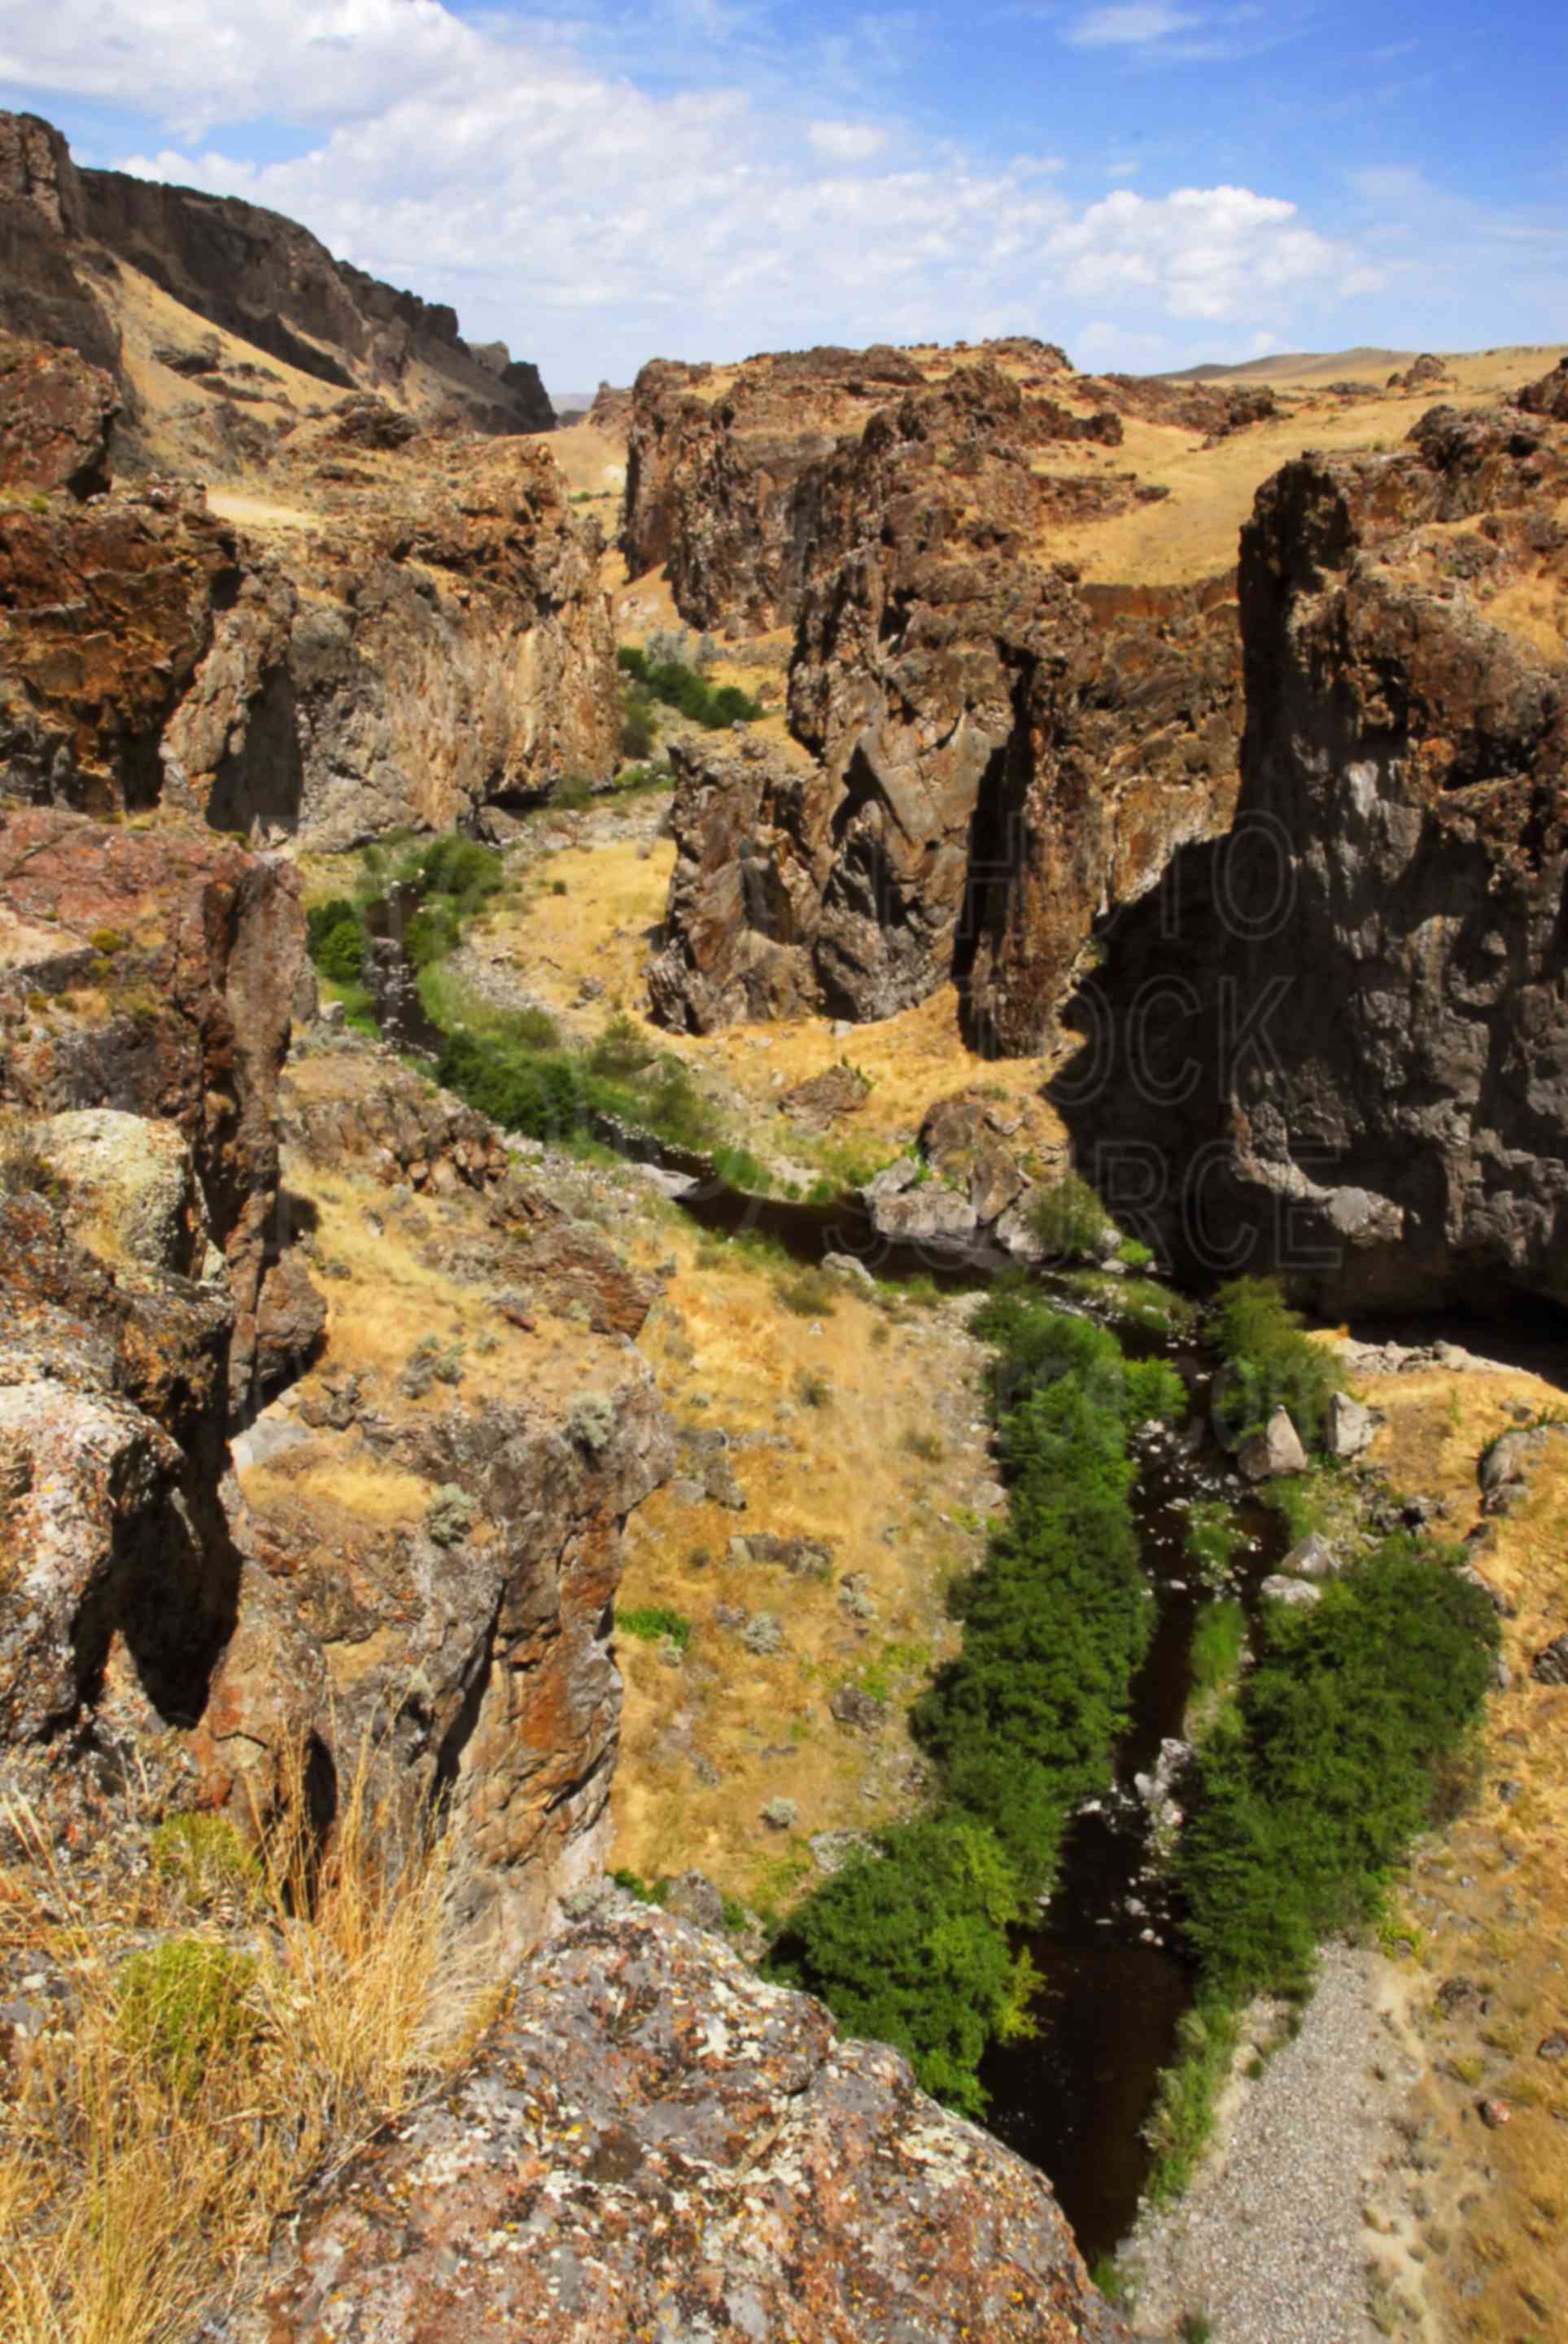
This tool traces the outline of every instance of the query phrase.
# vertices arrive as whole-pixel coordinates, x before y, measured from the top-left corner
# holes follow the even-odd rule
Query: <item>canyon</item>
[[[908,1721],[922,1684],[962,1648],[951,1602],[1006,1504],[965,1282],[1040,1255],[1039,1210],[1076,1167],[1117,1223],[1070,1298],[1113,1316],[1130,1238],[1191,1293],[1235,1270],[1282,1270],[1323,1318],[1563,1306],[1568,359],[1524,350],[1416,365],[1384,384],[1096,377],[1044,341],[779,353],[725,367],[660,360],[560,429],[533,369],[251,205],[78,168],[47,123],[0,116],[0,1787],[60,1847],[107,1849],[145,1879],[166,1809],[255,1836],[300,1764],[325,1846],[367,1763],[392,1845],[437,1814],[452,1847],[446,1921],[511,1990],[456,2068],[345,2156],[211,2315],[223,2344],[465,2336],[477,2316],[609,2341],[674,2321],[711,2337],[903,2338],[1125,2339],[1129,2321],[1092,2284],[1047,2176],[920,2091],[908,2063],[752,1967],[794,1900],[929,1796],[933,1770]],[[1556,1379],[1461,1359],[1441,1379],[1362,1363],[1380,1466],[1433,1490],[1508,1609],[1492,1754],[1556,1814],[1545,1741],[1564,1694],[1533,1667],[1561,1629],[1559,1459],[1548,1441],[1504,1522],[1476,1479],[1488,1443],[1555,1409]],[[529,1135],[442,1088],[386,1015],[388,973],[429,999],[398,855],[452,833],[497,851],[495,892],[455,918],[443,1028],[595,1070],[615,1056],[695,1100],[701,1140],[604,1151]],[[754,715],[714,728],[632,692],[617,642],[754,695]],[[1549,2039],[1548,1881],[1531,1855],[1531,1920],[1493,1884],[1531,1987],[1509,2026]],[[328,977],[307,914],[351,904],[369,920],[365,996]],[[75,2010],[72,1969],[3,1938],[0,1986]],[[1536,2288],[1526,2148],[1496,2142],[1499,2201]],[[1479,2033],[1487,2086],[1547,2118],[1558,2097]],[[43,1910],[58,1892],[10,1823],[5,1880]],[[1437,2092],[1462,2178],[1469,2103]],[[1489,1791],[1476,1870],[1513,1827]],[[144,1949],[146,1919],[104,1925],[116,1955]],[[41,2031],[5,2016],[7,2073]],[[206,1925],[252,1953],[245,1906]]]

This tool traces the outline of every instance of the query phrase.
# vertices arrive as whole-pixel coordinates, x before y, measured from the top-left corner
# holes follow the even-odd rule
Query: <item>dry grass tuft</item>
[[[399,1825],[377,1789],[376,1750],[366,1744],[325,1847],[311,1830],[304,1753],[296,1753],[276,1813],[260,1828],[253,1892],[236,1934],[191,1905],[176,1867],[154,1879],[151,1944],[230,1948],[246,2023],[213,2029],[201,2059],[160,2056],[160,2030],[127,2005],[125,1962],[106,1952],[103,1915],[85,1904],[35,1813],[13,1803],[5,1816],[25,1860],[0,1877],[0,1927],[25,1939],[68,1986],[70,2026],[18,2049],[10,2100],[0,2112],[0,2332],[12,2344],[186,2344],[205,2316],[235,2298],[280,2218],[390,2120],[407,2112],[457,2066],[488,2009],[477,1975],[454,1947],[447,1907],[454,1852],[448,1836]],[[178,2031],[183,2013],[161,2013]]]

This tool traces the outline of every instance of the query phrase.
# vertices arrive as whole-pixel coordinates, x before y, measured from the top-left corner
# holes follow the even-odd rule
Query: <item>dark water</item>
[[[1176,1358],[1194,1399],[1193,1418],[1185,1433],[1145,1447],[1135,1500],[1145,1571],[1157,1611],[1151,1643],[1130,1691],[1130,1727],[1115,1753],[1113,1783],[1075,1823],[1064,1844],[1055,1892],[1040,1925],[1022,1940],[1043,1980],[1033,2037],[992,2047],[980,2072],[991,2101],[986,2120],[992,2132],[1047,2173],[1090,2264],[1113,2250],[1131,2225],[1152,2159],[1142,2132],[1160,2073],[1175,2054],[1178,2023],[1193,1996],[1194,1975],[1179,1950],[1179,1912],[1170,1885],[1151,1870],[1147,1809],[1133,1786],[1135,1774],[1153,1773],[1164,1738],[1179,1739],[1191,1686],[1190,1650],[1196,1612],[1209,1598],[1185,1553],[1186,1500],[1227,1490],[1224,1461],[1206,1427],[1207,1371],[1194,1358]],[[1264,1576],[1280,1544],[1278,1519],[1243,1500],[1235,1510],[1256,1544],[1245,1565],[1248,1581]]]

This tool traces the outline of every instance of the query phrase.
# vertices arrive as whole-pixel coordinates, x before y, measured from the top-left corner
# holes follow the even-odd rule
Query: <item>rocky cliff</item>
[[[64,137],[39,116],[0,113],[0,325],[18,334],[75,349],[117,376],[136,449],[136,427],[149,401],[173,395],[178,375],[236,396],[236,383],[222,383],[218,344],[205,349],[199,325],[217,328],[328,391],[368,389],[426,421],[444,415],[465,429],[511,434],[553,429],[554,416],[536,369],[495,343],[474,350],[459,337],[456,312],[382,283],[335,258],[300,225],[245,201],[75,166]],[[169,335],[158,351],[158,376],[135,379],[126,347],[125,315],[146,286],[167,297]]]
[[[1559,514],[1568,474],[1561,369],[1513,406],[1475,413],[1433,409],[1395,454],[1298,460],[1265,487],[1243,540],[1240,590],[1248,706],[1241,790],[1231,835],[1178,856],[1167,888],[1107,930],[1108,962],[1082,1004],[1083,1046],[1062,1096],[1082,1159],[1121,1165],[1123,1198],[1144,1193],[1151,1228],[1188,1266],[1292,1269],[1330,1310],[1496,1302],[1511,1288],[1568,1300],[1563,1249],[1568,1070],[1563,894],[1568,870],[1568,672],[1562,652],[1568,543]]]
[[[609,1642],[624,1517],[669,1470],[672,1444],[648,1372],[631,1347],[653,1297],[597,1239],[512,1177],[492,1127],[360,1044],[311,1027],[283,1082],[292,1014],[308,1020],[314,999],[293,873],[169,819],[133,832],[44,810],[10,816],[0,830],[0,1480],[7,1498],[0,1573],[0,1741],[88,1729],[106,1704],[121,1737],[176,1738],[202,1799],[247,1815],[301,1740],[313,1747],[325,1796],[370,1738],[406,1799],[444,1794],[462,1838],[465,1918],[487,1925],[501,1956],[533,1942],[558,1895],[600,1861],[620,1704]]]
[[[216,520],[200,491],[161,483],[79,503],[47,490],[103,484],[114,392],[104,376],[32,344],[0,346],[0,470],[13,485],[45,492],[0,510],[0,795],[107,813],[172,803],[226,829],[272,831],[337,848],[397,827],[445,828],[547,795],[560,780],[607,778],[617,749],[613,646],[597,523],[578,520],[546,450],[528,442],[420,437],[396,410],[368,400],[298,429],[288,454],[289,524],[256,535]]]
[[[1052,522],[1069,495],[1124,509],[1134,491],[1100,475],[1080,487],[1053,471],[1053,450],[1088,418],[1036,399],[988,359],[904,397],[809,475],[809,524],[798,540],[799,618],[789,691],[792,748],[749,743],[682,760],[674,821],[681,849],[651,995],[668,1022],[696,1026],[818,1007],[854,1018],[888,1016],[956,980],[973,1036],[986,1048],[1026,1051],[1040,1044],[1100,912],[1151,886],[1176,845],[1224,829],[1233,800],[1241,706],[1240,662],[1231,582],[1130,591],[1082,587],[1073,568],[1049,560]]]
[[[573,1928],[520,1974],[516,1998],[460,2086],[352,2169],[279,2257],[260,2306],[234,2328],[234,2344],[314,2344],[327,2318],[344,2344],[390,2334],[449,2344],[480,2334],[564,2334],[588,2344],[678,2333],[729,2344],[788,2336],[800,2344],[952,2344],[978,2336],[1003,2344],[1119,2344],[1128,2331],[1091,2288],[1046,2180],[976,2127],[948,2116],[915,2089],[906,2063],[887,2048],[841,2040],[820,2005],[764,1985],[719,1942],[665,1915],[613,1904]]]

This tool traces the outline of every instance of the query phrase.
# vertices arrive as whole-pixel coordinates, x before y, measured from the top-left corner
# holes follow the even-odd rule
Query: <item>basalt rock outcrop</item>
[[[296,834],[322,847],[343,847],[397,827],[451,828],[500,806],[540,801],[564,778],[607,778],[617,751],[613,644],[608,601],[599,586],[598,524],[578,520],[548,454],[530,443],[395,438],[377,474],[344,480],[337,453],[345,424],[339,417],[301,428],[291,460],[293,488],[321,513],[321,529],[256,541],[213,516],[200,490],[163,482],[75,505],[59,499],[12,503],[0,520],[0,797],[133,813],[163,803],[200,814],[216,829]],[[6,429],[0,408],[0,458],[25,486],[55,486],[76,440]],[[28,394],[65,361],[35,347],[17,363]]]
[[[62,490],[80,499],[106,490],[109,480],[109,436],[118,403],[110,379],[72,352],[0,335],[0,490],[43,492]]]
[[[249,1406],[259,1289],[276,1248],[276,1089],[295,1007],[308,1007],[315,991],[304,956],[304,923],[295,874],[196,829],[117,830],[65,812],[29,809],[0,821],[0,1096],[30,1118],[103,1107],[172,1127],[188,1149],[201,1191],[206,1227],[223,1258],[234,1329],[225,1347],[233,1412]]]
[[[678,754],[674,828],[681,849],[650,996],[667,1022],[697,1027],[818,1007],[857,1019],[891,1015],[954,980],[981,1046],[1017,1052],[1040,1045],[1100,914],[1152,886],[1176,846],[1224,830],[1234,801],[1241,681],[1231,581],[1141,591],[1085,586],[1045,558],[1058,477],[1037,461],[1059,434],[1011,379],[987,361],[907,396],[815,477],[815,570],[802,601],[789,693],[792,745],[750,741]]]
[[[544,450],[522,443],[419,443],[401,450],[373,485],[331,480],[325,425],[294,460],[321,485],[322,533],[261,558],[248,552],[239,591],[213,619],[209,650],[160,739],[164,793],[226,828],[276,823],[323,848],[341,848],[398,827],[449,828],[545,799],[560,781],[608,779],[618,753],[614,648],[608,601],[598,583],[598,527],[574,515],[562,480]]]
[[[192,320],[188,338],[157,354],[159,364],[219,389],[219,351],[202,352],[199,323],[220,329],[329,390],[370,389],[428,420],[444,415],[467,430],[511,434],[553,429],[554,415],[536,369],[498,344],[473,350],[458,335],[457,315],[336,260],[307,228],[254,204],[116,173],[77,168],[61,135],[39,116],[0,113],[0,323],[14,333],[69,348],[116,376],[134,437],[151,396],[150,378],[137,390],[125,367],[121,308],[132,276],[171,298]],[[228,397],[245,389],[230,380]]]
[[[121,1743],[176,1752],[202,1800],[248,1822],[302,1743],[323,1812],[368,1743],[380,1776],[407,1807],[441,1794],[462,1837],[462,1911],[506,1959],[533,1942],[559,1895],[601,1862],[620,1704],[610,1641],[624,1517],[670,1470],[673,1446],[649,1372],[633,1348],[653,1294],[596,1236],[514,1175],[494,1128],[366,1047],[320,1027],[281,1081],[292,1018],[314,1012],[294,873],[168,817],[134,832],[41,809],[10,816],[0,837],[0,1743],[112,1727]]]
[[[1511,1288],[1567,1301],[1568,972],[1562,913],[1568,859],[1568,670],[1561,653],[1568,543],[1558,512],[1568,480],[1568,446],[1550,378],[1513,407],[1478,412],[1432,409],[1396,454],[1302,459],[1263,488],[1243,540],[1240,591],[1248,700],[1241,788],[1231,836],[1178,856],[1162,894],[1123,915],[1107,934],[1108,964],[1083,1000],[1084,1044],[1061,1095],[1081,1161],[1119,1170],[1121,1207],[1142,1197],[1147,1228],[1189,1266],[1286,1268],[1330,1310],[1496,1302]]]
[[[971,379],[983,380],[990,399],[1012,401],[1005,420],[1016,447],[1121,437],[1116,415],[1081,402],[1077,412],[1055,398],[1025,397],[1018,380],[1020,351],[1037,350],[1045,373],[1028,378],[1036,387],[1072,376],[1061,354],[1040,346],[997,345],[948,374],[887,347],[855,352],[829,349],[749,360],[737,371],[655,360],[642,369],[634,389],[629,428],[623,548],[632,574],[666,567],[678,609],[691,625],[750,633],[795,623],[811,580],[848,551],[867,517],[853,456],[869,419],[934,388],[937,418],[946,387],[962,407]]]
[[[762,1984],[721,1942],[665,1915],[614,1907],[571,1928],[520,1973],[513,2003],[456,2089],[350,2169],[299,2226],[254,2312],[236,2324],[234,2344],[315,2344],[327,2327],[346,2344],[394,2336],[449,2344],[481,2334],[571,2336],[575,2344],[627,2344],[645,2335],[699,2336],[724,2344],[789,2336],[800,2344],[951,2344],[980,2336],[1001,2344],[1123,2344],[1128,2330],[1091,2287],[1046,2179],[975,2127],[946,2114],[916,2089],[905,2061],[890,2049],[841,2039],[819,2004]]]

